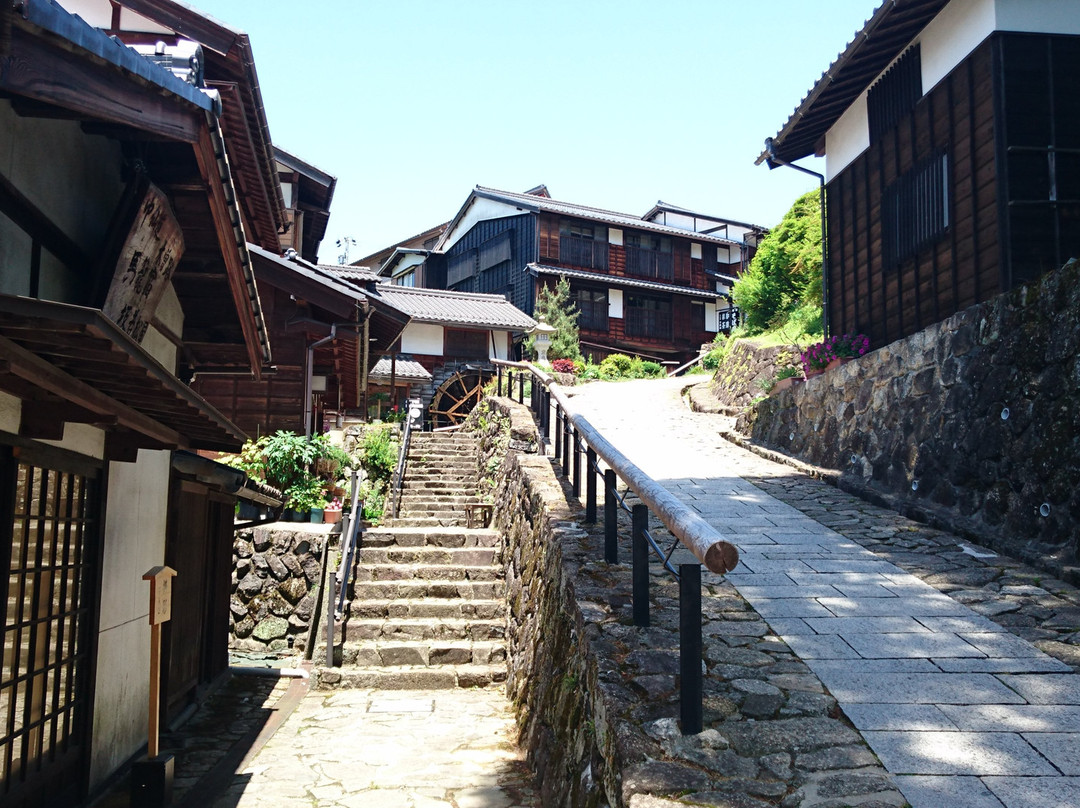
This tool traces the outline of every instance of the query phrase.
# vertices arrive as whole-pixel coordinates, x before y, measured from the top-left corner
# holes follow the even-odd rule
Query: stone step
[[[385,690],[428,690],[451,689],[459,687],[484,687],[504,682],[507,676],[506,664],[486,665],[447,665],[436,667],[413,666],[390,668],[383,667],[361,668],[346,667],[330,669],[320,669],[317,674],[316,689],[327,689],[359,688]]]
[[[467,520],[463,514],[459,516],[451,516],[439,518],[410,516],[401,517],[391,520],[391,525],[399,527],[467,527]]]
[[[477,581],[414,578],[405,580],[387,580],[354,582],[352,597],[355,603],[365,602],[370,600],[383,601],[430,598],[438,599],[491,600],[503,597],[505,590],[505,582],[501,580]]]
[[[350,617],[344,625],[344,635],[346,643],[368,640],[469,640],[476,641],[505,639],[506,634],[506,620],[501,618],[483,619],[468,619],[450,618],[437,620],[430,618],[358,618]]]
[[[475,490],[477,477],[474,473],[466,474],[457,474],[436,469],[431,471],[423,470],[410,470],[406,475],[407,482],[414,483],[435,483],[439,482],[447,484],[467,485],[471,484]],[[433,488],[440,487],[432,485]]]
[[[432,667],[442,665],[484,665],[506,663],[506,645],[497,641],[441,640],[422,641],[400,640],[367,640],[348,645],[344,651],[343,664],[364,667]]]
[[[433,475],[425,475],[422,479],[407,476],[403,488],[404,492],[413,490],[452,493],[475,493],[476,487],[475,479],[465,480],[452,479]]]
[[[405,518],[427,518],[437,520],[436,524],[443,524],[445,520],[465,520],[466,512],[465,506],[433,509],[421,507],[408,508],[402,507],[396,521]]]
[[[487,528],[471,528],[463,527],[447,529],[417,527],[382,526],[365,531],[362,545],[363,549],[382,547],[437,547],[452,548],[475,547],[497,547],[501,545],[501,536],[498,531]]]
[[[424,565],[412,564],[408,565],[396,564],[375,564],[359,566],[353,580],[358,582],[419,580],[466,581],[481,582],[503,580],[504,572],[499,565],[477,566]]]
[[[506,604],[502,599],[482,600],[470,600],[455,598],[394,599],[378,600],[373,599],[353,600],[349,606],[349,618],[418,618],[463,619],[476,618],[486,620],[500,618],[505,614]]]
[[[407,504],[424,504],[452,506],[457,505],[463,506],[478,501],[477,497],[462,493],[434,493],[430,491],[415,490],[402,494],[400,502],[403,507]]]
[[[460,547],[418,546],[414,547],[387,546],[385,547],[362,547],[359,561],[361,565],[372,564],[380,565],[395,564],[438,565],[451,565],[463,567],[488,566],[497,563],[501,547],[470,546]]]

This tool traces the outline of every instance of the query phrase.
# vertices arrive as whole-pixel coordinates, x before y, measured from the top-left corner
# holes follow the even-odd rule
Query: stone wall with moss
[[[773,379],[784,354],[799,355],[796,347],[778,346],[761,347],[747,340],[736,340],[731,347],[716,371],[710,384],[710,389],[723,409],[735,412],[750,406],[755,400],[765,395],[762,384]]]
[[[739,429],[757,441],[822,466],[841,470],[840,486],[884,499],[905,513],[975,537],[1076,580],[1078,534],[1075,526],[1080,518],[1080,263],[1074,262],[1032,284],[963,311],[942,322],[757,404],[739,420]]]
[[[284,525],[272,525],[238,531],[235,535],[233,549],[233,592],[230,604],[230,647],[248,652],[277,651],[305,648],[322,572],[322,558],[329,531],[291,529]]]

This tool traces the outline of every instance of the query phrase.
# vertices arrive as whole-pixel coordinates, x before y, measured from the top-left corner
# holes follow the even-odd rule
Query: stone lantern
[[[547,354],[551,341],[551,335],[555,333],[557,329],[550,325],[541,321],[534,327],[530,333],[534,336],[534,347],[536,354],[536,361],[540,363],[548,363]]]

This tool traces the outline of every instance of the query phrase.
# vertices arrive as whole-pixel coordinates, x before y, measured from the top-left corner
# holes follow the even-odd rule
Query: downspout
[[[336,337],[337,324],[333,322],[328,336],[307,345],[305,361],[304,390],[304,415],[305,437],[310,439],[312,431],[311,425],[312,409],[312,397],[314,354],[315,349],[335,339]]]
[[[822,286],[823,320],[823,336],[827,338],[830,334],[829,321],[829,295],[827,251],[828,242],[826,228],[825,179],[824,175],[801,166],[786,161],[776,156],[772,137],[765,139],[766,162],[770,170],[779,165],[785,166],[815,177],[819,180],[819,194],[821,218]]]

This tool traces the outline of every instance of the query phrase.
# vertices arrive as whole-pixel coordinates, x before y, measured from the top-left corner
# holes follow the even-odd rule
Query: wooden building
[[[164,563],[176,569],[173,614],[164,634],[163,718],[182,713],[225,669],[232,511],[237,495],[245,492],[243,475],[197,456],[197,450],[235,451],[247,435],[186,383],[193,373],[223,368],[258,378],[273,361],[246,238],[275,249],[285,220],[246,37],[223,28],[181,4],[144,0],[103,2],[0,4],[0,332],[0,561],[7,571],[0,584],[7,606],[0,620],[6,662],[0,673],[0,804],[16,807],[78,805],[145,747],[149,688],[149,592],[143,573]],[[113,37],[154,43],[136,50]],[[221,79],[217,91],[207,86],[209,72]]]
[[[697,354],[699,345],[712,340],[720,326],[719,312],[731,308],[725,292],[752,256],[763,229],[698,214],[699,231],[682,219],[694,220],[694,213],[662,203],[643,217],[552,200],[544,185],[525,193],[514,193],[477,186],[423,263],[423,284],[429,287],[503,295],[520,310],[532,314],[538,289],[566,276],[578,308],[582,350],[598,361],[609,353],[627,353],[665,361],[683,361]],[[664,215],[680,220],[675,225],[662,223]]]
[[[827,208],[827,320],[832,333],[865,332],[877,347],[911,334],[958,311],[1030,281],[1080,253],[1080,97],[1075,88],[1080,71],[1080,5],[1047,0],[897,0],[882,5],[812,89],[758,160],[776,165],[814,154],[826,156]]]

